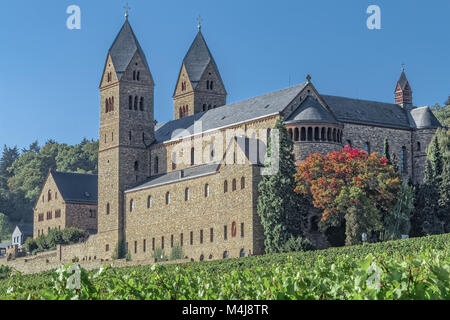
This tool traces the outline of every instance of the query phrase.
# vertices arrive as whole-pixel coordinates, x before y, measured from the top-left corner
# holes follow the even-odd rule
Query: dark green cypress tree
[[[266,253],[281,252],[288,239],[292,237],[298,237],[302,235],[301,225],[307,209],[306,200],[303,196],[294,193],[295,185],[294,175],[296,171],[295,161],[293,151],[293,144],[283,123],[282,117],[276,121],[274,128],[278,130],[279,136],[279,169],[277,173],[270,175],[264,175],[258,186],[259,194],[257,208],[258,213],[261,218],[261,222],[264,228],[265,240],[265,249]],[[271,166],[273,160],[271,157],[273,150],[269,140],[267,151],[265,165],[266,169]],[[272,129],[272,138],[276,132]]]
[[[388,140],[386,137],[384,141],[383,152],[383,157],[387,159],[389,164],[393,164],[391,162],[391,157],[389,145]]]
[[[439,183],[442,177],[443,167],[443,159],[437,135],[435,135],[429,147],[428,151],[428,155],[427,157],[431,162],[432,167],[433,171],[433,178],[437,180]]]
[[[450,232],[450,162],[446,161],[444,164],[440,188],[439,207],[440,205],[439,214],[439,218],[443,221],[444,225],[444,232]]]

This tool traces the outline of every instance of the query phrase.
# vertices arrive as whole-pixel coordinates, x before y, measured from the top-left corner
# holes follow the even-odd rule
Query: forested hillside
[[[73,145],[61,144],[51,140],[47,141],[44,146],[39,146],[38,141],[34,142],[27,148],[20,150],[16,147],[3,146],[0,162],[0,213],[5,214],[11,225],[19,223],[32,222],[32,209],[39,194],[42,185],[50,169],[54,169],[58,171],[85,173],[97,173],[98,146],[98,142],[84,139],[79,144]]]

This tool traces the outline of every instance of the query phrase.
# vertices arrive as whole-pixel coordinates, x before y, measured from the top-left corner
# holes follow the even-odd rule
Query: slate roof
[[[406,85],[408,82],[408,81],[405,74],[404,70],[403,70],[399,79],[398,82],[400,85],[402,89],[404,89]]]
[[[157,186],[173,182],[182,180],[189,179],[209,174],[215,173],[218,169],[220,164],[218,161],[214,163],[206,164],[187,168],[185,169],[174,171],[152,177],[147,181],[132,188],[131,188],[125,192],[130,192],[138,190]]]
[[[168,141],[172,139],[172,134],[179,130],[186,130],[190,134],[194,134],[194,121],[202,121],[202,132],[257,118],[281,112],[301,91],[305,87],[306,83],[296,85],[296,86],[266,94],[242,101],[226,105],[219,108],[212,109],[186,117],[160,124],[156,126],[155,138],[157,143]]]
[[[201,32],[199,31],[189,49],[186,55],[183,60],[189,79],[194,89],[196,88],[199,82],[204,71],[211,61],[220,77],[217,66]]]
[[[390,103],[378,102],[356,99],[325,95],[321,95],[339,121],[344,122],[349,122],[362,124],[377,125],[387,127],[406,129],[410,129],[411,125],[408,116],[408,112],[398,105]]]
[[[429,107],[426,106],[418,108],[415,108],[411,110],[411,115],[415,123],[415,127],[419,129],[432,128],[437,128],[441,127],[441,125],[437,118],[436,118],[432,112]]]
[[[144,62],[146,67],[149,69],[147,61],[144,53],[136,37],[128,20],[127,19],[120,30],[108,52],[111,56],[119,81],[134,56],[138,51]]]
[[[72,173],[52,171],[51,173],[54,180],[58,188],[63,199],[67,202],[92,203],[97,203],[98,199],[98,175],[86,174]]]
[[[331,113],[328,112],[317,100],[310,96],[308,96],[292,114],[286,119],[285,123],[290,123],[313,122],[318,122],[333,123],[337,124],[338,122]]]

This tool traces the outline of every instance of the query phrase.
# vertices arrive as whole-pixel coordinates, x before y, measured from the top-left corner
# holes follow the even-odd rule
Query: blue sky
[[[155,117],[160,123],[173,118],[172,95],[182,59],[196,34],[196,17],[200,14],[204,19],[202,31],[218,65],[228,93],[228,102],[234,102],[303,82],[307,74],[311,74],[313,83],[321,93],[373,100],[393,102],[395,84],[401,72],[401,63],[405,63],[407,76],[412,86],[415,105],[431,105],[437,102],[442,103],[450,93],[450,59],[449,24],[450,1],[319,0],[315,1],[293,0],[234,0],[220,1],[214,0],[166,1],[129,0],[131,24],[146,54],[155,82]],[[71,144],[78,143],[83,137],[97,139],[99,120],[99,83],[108,48],[124,22],[124,0],[60,0],[32,1],[16,0],[3,3],[0,24],[0,38],[2,42],[0,53],[0,149],[4,144],[25,147],[36,139],[42,144],[49,139]],[[367,7],[374,4],[381,8],[381,30],[370,30],[366,27]],[[66,8],[74,3],[81,8],[81,30],[68,30]]]

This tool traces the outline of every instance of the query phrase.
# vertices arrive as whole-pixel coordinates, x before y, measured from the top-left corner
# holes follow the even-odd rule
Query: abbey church
[[[393,103],[377,102],[327,95],[316,91],[309,75],[304,83],[227,105],[227,91],[216,63],[200,28],[182,61],[173,94],[173,120],[158,124],[154,118],[154,79],[151,72],[152,61],[148,61],[127,18],[108,51],[100,84],[100,111],[98,176],[50,171],[34,209],[34,238],[54,228],[78,227],[89,231],[90,235],[86,242],[63,247],[59,253],[62,261],[78,256],[80,260],[111,260],[118,243],[124,242],[134,261],[150,259],[155,249],[162,249],[168,256],[173,246],[181,246],[186,259],[197,261],[264,254],[264,233],[256,208],[258,196],[258,184],[261,178],[264,160],[262,155],[275,122],[282,117],[293,141],[296,161],[301,161],[314,152],[325,153],[341,149],[346,145],[371,152],[382,152],[384,140],[388,139],[391,150],[399,161],[398,165],[405,178],[417,183],[422,182],[426,156],[425,150],[437,128],[441,126],[428,107],[414,107],[412,89],[403,70],[397,83],[393,83]],[[241,141],[257,140],[257,160],[249,158],[248,144]]]

